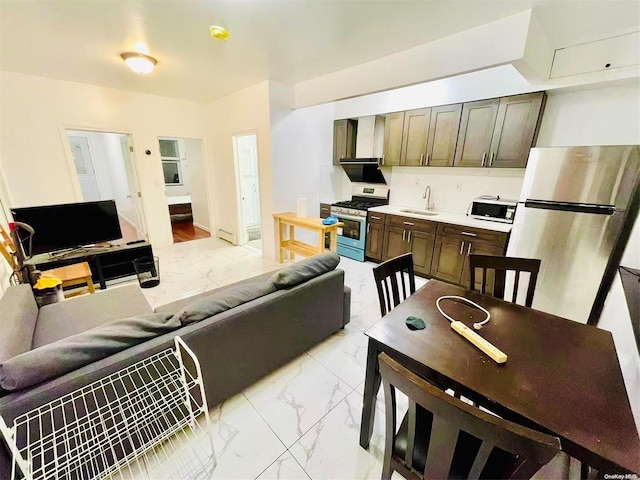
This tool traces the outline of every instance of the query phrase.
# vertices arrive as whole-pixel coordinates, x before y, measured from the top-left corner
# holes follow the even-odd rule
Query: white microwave
[[[505,223],[513,223],[517,204],[517,200],[508,200],[495,197],[483,196],[473,200],[469,216],[473,218],[493,221]]]

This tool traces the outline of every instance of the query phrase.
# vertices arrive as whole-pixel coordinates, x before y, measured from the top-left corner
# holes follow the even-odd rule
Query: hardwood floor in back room
[[[211,237],[210,233],[205,230],[198,227],[194,226],[192,222],[176,222],[172,224],[173,241],[176,243],[199,239]]]

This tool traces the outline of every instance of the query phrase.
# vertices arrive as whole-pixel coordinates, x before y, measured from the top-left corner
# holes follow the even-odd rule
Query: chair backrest
[[[523,272],[528,272],[529,276],[525,305],[531,308],[541,262],[539,259],[509,257],[469,254],[470,276],[470,288],[493,296],[497,298],[504,298],[507,275],[507,272],[513,272],[514,278],[513,289],[511,293],[511,302],[516,303],[517,298],[521,285]],[[480,289],[477,288],[476,279],[476,269],[481,269],[482,273],[480,279]]]
[[[560,449],[559,439],[490,414],[449,395],[415,374],[384,353],[379,356],[379,361],[385,396],[386,439],[382,479],[389,478],[394,470],[406,478],[422,479],[461,478],[529,478],[553,458]],[[397,388],[409,397],[409,409],[400,429],[396,433],[396,411],[395,392]]]
[[[373,271],[380,303],[381,315],[385,316],[388,312],[402,301],[415,292],[415,281],[412,254],[409,253],[390,259],[373,268]],[[402,292],[402,298],[399,297]],[[406,280],[405,275],[408,277]]]

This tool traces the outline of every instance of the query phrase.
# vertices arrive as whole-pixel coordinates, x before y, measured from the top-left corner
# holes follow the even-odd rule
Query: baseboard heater
[[[235,235],[232,233],[223,229],[219,229],[218,228],[217,233],[218,238],[220,238],[226,241],[235,245],[236,244],[235,239]]]

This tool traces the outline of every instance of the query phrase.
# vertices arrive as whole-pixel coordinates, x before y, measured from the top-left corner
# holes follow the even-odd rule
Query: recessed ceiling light
[[[154,68],[157,63],[156,59],[150,56],[141,53],[133,52],[125,52],[121,54],[121,58],[124,60],[127,65],[133,72],[141,74],[147,74],[151,72]]]
[[[229,38],[229,32],[225,27],[217,25],[212,25],[209,27],[209,31],[212,38],[225,41]]]

